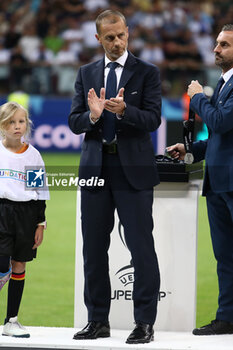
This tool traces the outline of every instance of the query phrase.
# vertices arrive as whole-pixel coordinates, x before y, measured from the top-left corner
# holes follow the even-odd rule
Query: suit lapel
[[[101,87],[104,87],[104,59],[103,59],[99,61],[98,61],[95,66],[93,70],[93,87],[96,92],[96,93],[99,97]]]
[[[134,56],[129,52],[128,57],[125,64],[121,77],[118,90],[126,85],[129,80],[134,73],[135,71],[136,60]],[[101,88],[104,87],[104,57],[102,60],[98,61],[94,67],[93,72],[93,86],[98,96]]]
[[[217,97],[215,92],[211,99],[211,103],[213,106],[217,106],[218,103],[221,103],[221,100],[225,97],[223,96],[228,96],[229,92],[232,90],[233,86],[233,74],[230,79],[227,82]],[[209,136],[210,138],[211,132],[211,131],[208,127]]]
[[[224,98],[225,94],[227,96],[230,91],[232,90],[233,86],[233,74],[230,79],[227,82],[219,94],[217,98],[216,103],[217,103]]]
[[[135,70],[134,67],[135,69],[136,60],[134,56],[129,52],[128,57],[125,63],[125,64],[121,77],[119,84],[119,86],[118,90],[123,87],[125,87],[125,86],[133,74],[134,74]]]
[[[214,106],[216,106],[223,98],[224,100],[224,96],[227,96],[230,91],[232,90],[233,86],[233,74],[230,79],[227,82],[220,92],[218,96],[217,97],[217,93],[216,88],[213,95],[211,99],[211,104]]]

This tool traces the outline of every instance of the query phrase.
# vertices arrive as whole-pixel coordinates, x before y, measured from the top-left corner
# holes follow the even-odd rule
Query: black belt
[[[118,153],[117,144],[115,143],[111,143],[113,144],[103,144],[103,152],[105,153],[112,154],[116,154]]]

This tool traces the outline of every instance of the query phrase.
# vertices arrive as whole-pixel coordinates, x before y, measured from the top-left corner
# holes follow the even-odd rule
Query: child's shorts
[[[0,199],[0,255],[9,256],[14,260],[24,262],[33,260],[36,256],[36,248],[34,251],[32,248],[35,242],[34,240],[35,234],[38,222],[38,207],[36,201],[33,200],[25,202],[21,202],[11,201],[7,199]]]

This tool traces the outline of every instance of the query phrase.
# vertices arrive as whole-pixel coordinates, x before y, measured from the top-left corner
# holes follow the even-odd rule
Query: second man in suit
[[[214,254],[217,261],[217,269],[219,285],[219,306],[216,314],[216,318],[210,323],[202,327],[193,330],[193,335],[233,334],[233,24],[228,24],[223,27],[217,38],[216,46],[214,50],[215,56],[215,62],[222,70],[222,74],[210,102],[203,93],[203,88],[198,81],[192,81],[188,88],[188,94],[191,99],[190,105],[191,109],[197,113],[207,125],[209,132],[209,139],[195,142],[193,147],[194,161],[205,159],[205,175],[202,194],[206,196],[209,221]],[[177,144],[167,149],[171,156],[175,158],[183,159],[185,154],[185,149],[183,144]]]
[[[74,335],[74,339],[91,339],[110,336],[110,328],[108,320],[111,296],[111,290],[108,269],[108,250],[110,243],[110,234],[114,225],[114,212],[116,208],[124,229],[126,242],[132,256],[135,276],[133,295],[135,326],[126,343],[147,343],[153,340],[153,326],[156,317],[160,278],[158,265],[152,233],[153,227],[152,211],[153,195],[153,186],[157,185],[159,181],[150,133],[159,127],[161,120],[161,100],[160,81],[158,68],[135,57],[127,50],[128,42],[128,29],[125,18],[119,11],[106,10],[97,17],[96,24],[97,31],[96,38],[105,51],[105,56],[99,61],[82,66],[79,70],[75,85],[75,92],[69,118],[69,126],[75,134],[85,133],[80,164],[79,177],[87,179],[94,175],[104,179],[105,183],[104,188],[81,189],[81,202],[85,287],[84,292],[85,303],[88,311],[88,323],[86,327]]]

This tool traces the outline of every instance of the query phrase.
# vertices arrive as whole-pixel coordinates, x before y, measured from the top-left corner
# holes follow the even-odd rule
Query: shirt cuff
[[[39,226],[44,226],[44,229],[48,228],[47,227],[47,222],[46,221],[36,224]]]
[[[118,120],[122,120],[124,118],[125,112],[125,111],[127,107],[126,103],[124,102],[125,107],[122,113],[123,114],[116,114],[116,116]]]
[[[94,122],[91,118],[91,113],[89,113],[89,119],[91,124],[94,125],[98,122],[100,118],[99,118]]]

